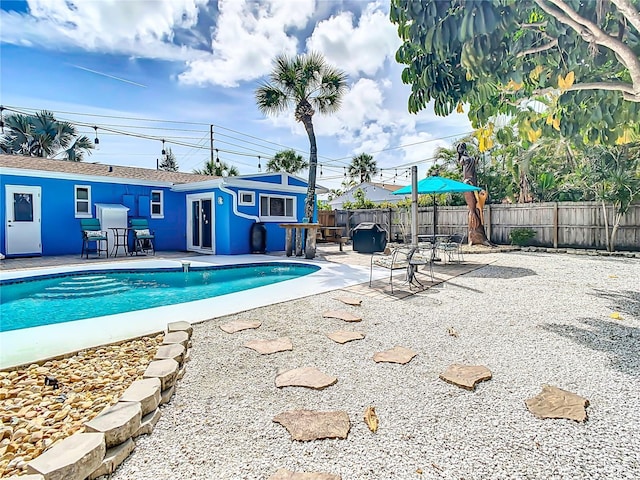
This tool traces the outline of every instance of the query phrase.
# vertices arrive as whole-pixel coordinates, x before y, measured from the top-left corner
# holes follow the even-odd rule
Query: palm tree
[[[317,147],[312,118],[316,111],[322,114],[332,113],[338,110],[343,96],[347,88],[347,74],[327,64],[322,54],[313,52],[306,55],[299,55],[293,58],[286,55],[278,55],[274,61],[274,68],[269,77],[270,81],[261,84],[255,93],[256,102],[260,111],[267,115],[275,115],[286,111],[294,107],[295,120],[303,124],[310,142],[309,175],[307,194],[305,204],[305,217],[309,219],[313,218],[315,202],[315,190],[317,163]]]
[[[286,172],[290,174],[294,174],[299,171],[306,169],[308,164],[301,155],[297,154],[293,149],[289,149],[276,153],[273,159],[269,160],[266,167],[268,172]]]
[[[65,160],[76,161],[83,161],[85,154],[90,154],[94,147],[93,143],[88,137],[79,135],[75,126],[68,122],[56,120],[52,112],[42,111],[32,115],[27,115],[16,113],[8,116],[5,120],[6,131],[0,140],[0,149],[6,153],[40,157],[54,158],[61,155]]]
[[[361,183],[370,182],[372,177],[378,173],[377,163],[370,154],[362,153],[353,157],[351,163],[348,168],[348,174],[352,179],[359,178]]]
[[[215,176],[219,177],[226,176],[239,176],[239,170],[234,166],[230,166],[222,161],[217,161],[219,162],[208,160],[203,169],[194,169],[193,172],[195,174]]]

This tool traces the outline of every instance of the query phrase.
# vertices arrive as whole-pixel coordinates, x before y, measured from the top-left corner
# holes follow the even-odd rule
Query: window
[[[266,220],[295,220],[295,198],[275,195],[260,195],[260,217]]]
[[[75,218],[92,218],[91,205],[91,186],[86,186],[76,185],[75,188],[74,200],[75,204]]]
[[[163,205],[163,191],[157,190],[152,190],[150,198],[151,216],[153,218],[164,218]]]
[[[250,191],[240,191],[238,192],[239,200],[238,204],[241,206],[254,206],[255,204],[255,193]]]

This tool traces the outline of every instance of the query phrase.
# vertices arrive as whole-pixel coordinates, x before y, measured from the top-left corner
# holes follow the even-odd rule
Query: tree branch
[[[635,28],[638,33],[640,33],[640,12],[627,0],[611,0],[612,3],[615,4],[618,9],[622,14]]]
[[[534,0],[537,5],[544,11],[550,15],[554,16],[557,20],[568,25],[572,28],[586,41],[592,41],[611,50],[618,55],[620,61],[629,71],[632,83],[630,91],[628,84],[620,84],[628,87],[624,90],[619,90],[625,93],[625,99],[629,100],[629,97],[636,97],[635,101],[640,101],[640,60],[630,48],[620,40],[609,35],[593,22],[581,16],[562,0]],[[614,0],[624,2],[627,0]],[[551,3],[553,6],[549,5],[547,2]]]
[[[554,38],[548,43],[542,45],[538,47],[533,48],[519,52],[515,57],[520,58],[527,55],[539,53],[553,48],[558,45],[558,39]]]

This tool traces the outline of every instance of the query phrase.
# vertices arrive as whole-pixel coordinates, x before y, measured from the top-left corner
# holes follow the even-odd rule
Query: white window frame
[[[87,185],[74,185],[74,208],[75,218],[92,218],[91,195],[91,186]],[[78,209],[78,202],[87,202],[87,212],[80,212]],[[78,199],[78,191],[81,189],[86,189],[87,193],[87,199]]]
[[[252,191],[240,190],[238,192],[238,205],[241,206],[255,206],[255,192]],[[243,201],[242,197],[245,195],[250,195],[252,200],[248,201]]]
[[[150,214],[151,218],[164,218],[164,192],[161,190],[151,190],[149,198],[150,204]],[[160,213],[154,213],[153,209],[154,205],[160,205]],[[152,199],[155,193],[158,193],[161,199],[157,202]]]
[[[297,221],[296,213],[297,209],[297,199],[295,196],[291,196],[275,194],[259,194],[259,216],[261,221]],[[268,198],[267,203],[269,203],[271,198],[279,198],[284,200],[285,204],[285,216],[280,216],[264,215],[262,211],[262,202],[263,198]],[[286,204],[287,200],[292,200],[292,215],[287,217],[286,213]]]

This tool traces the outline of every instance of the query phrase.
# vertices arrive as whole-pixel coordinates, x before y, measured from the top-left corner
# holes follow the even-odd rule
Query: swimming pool
[[[0,300],[0,332],[60,323],[190,302],[247,290],[301,277],[320,270],[317,265],[271,262],[267,263],[224,266],[193,267],[186,272],[179,268],[120,270],[95,270],[0,281],[2,293]]]

